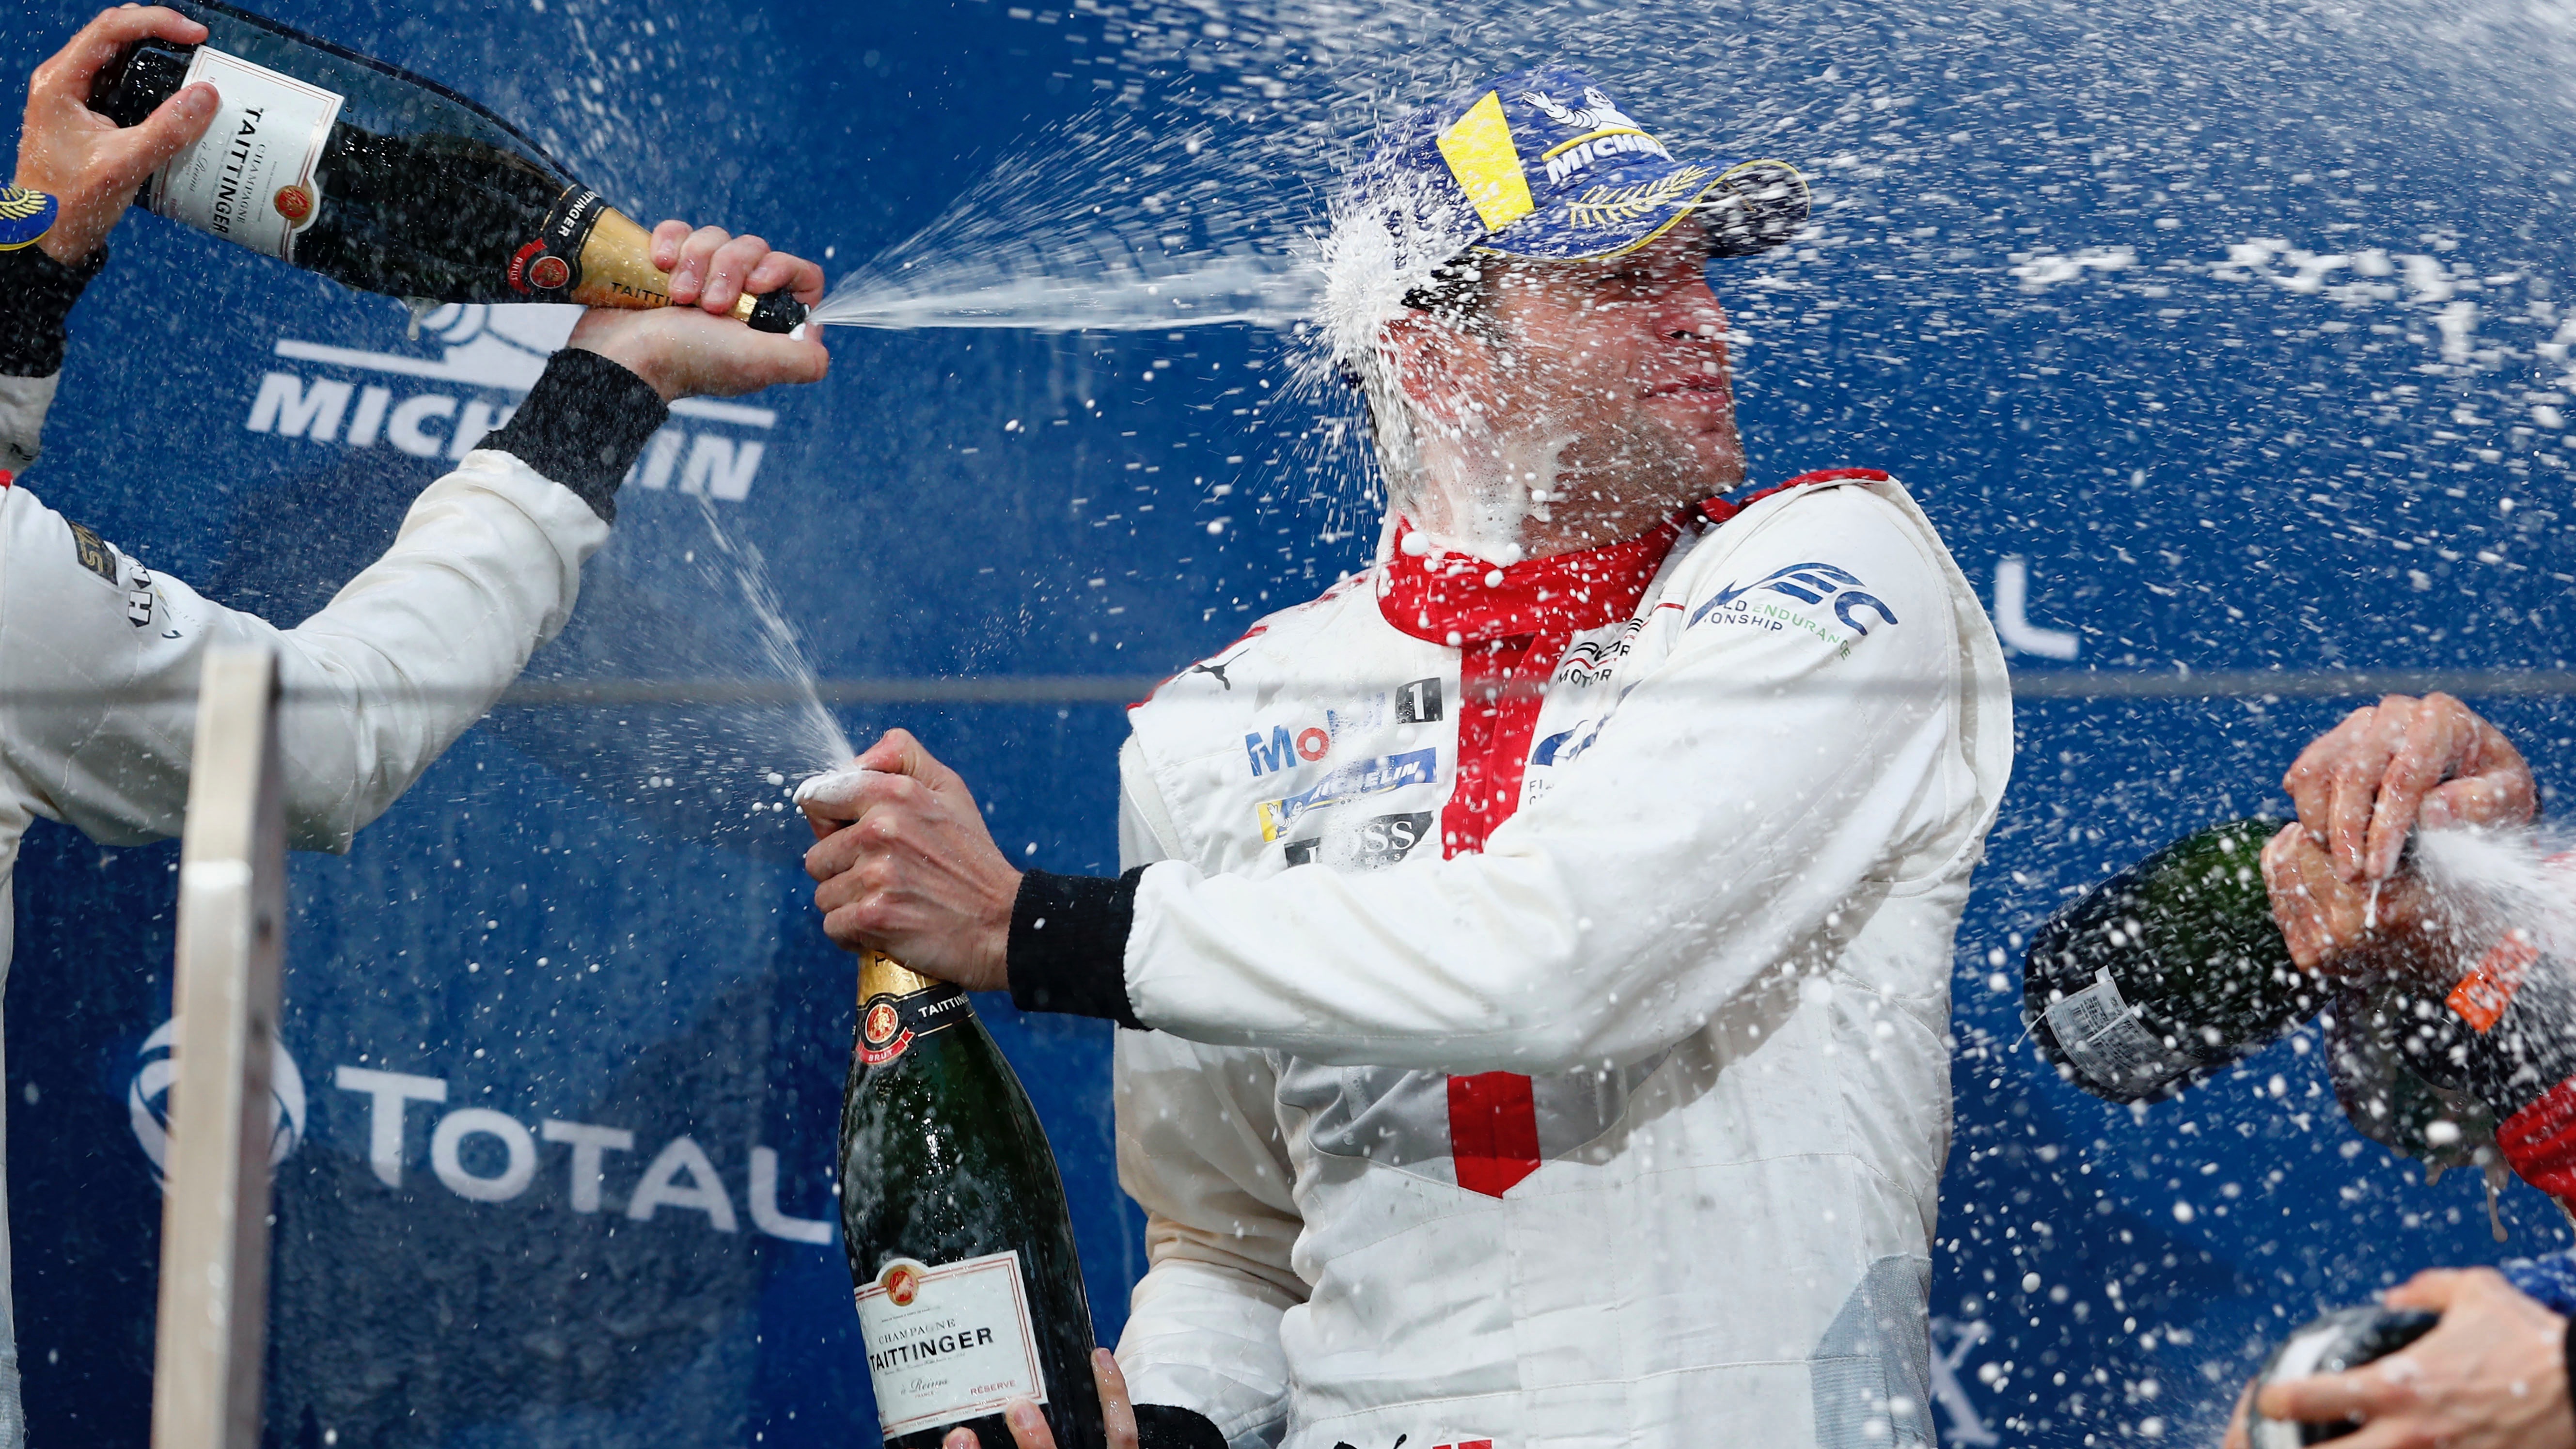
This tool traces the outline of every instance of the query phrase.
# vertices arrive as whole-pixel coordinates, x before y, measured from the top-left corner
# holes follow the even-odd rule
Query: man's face
[[[1551,457],[1554,477],[1534,481],[1557,512],[1669,507],[1720,492],[1743,481],[1743,459],[1731,392],[1726,318],[1705,278],[1707,243],[1700,222],[1692,216],[1643,248],[1614,259],[1567,263],[1512,260],[1488,264],[1483,313],[1466,332],[1472,343],[1457,360],[1456,382],[1497,433],[1544,441],[1544,446],[1512,449],[1520,458]]]

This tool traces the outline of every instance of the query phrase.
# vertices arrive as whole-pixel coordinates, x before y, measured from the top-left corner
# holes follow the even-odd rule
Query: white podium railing
[[[277,1033],[284,926],[284,832],[276,719],[277,677],[272,652],[238,647],[209,651],[201,682],[182,855],[174,985],[175,1041],[159,1295],[152,1431],[153,1449],[256,1449],[260,1441],[270,1236],[273,1043]]]

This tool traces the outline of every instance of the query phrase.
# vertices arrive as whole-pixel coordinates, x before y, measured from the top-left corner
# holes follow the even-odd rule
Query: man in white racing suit
[[[1804,186],[1782,165],[1686,166],[1579,73],[1547,68],[1464,91],[1394,122],[1336,220],[1337,261],[1376,250],[1400,297],[1341,350],[1368,390],[1393,507],[1377,563],[1171,680],[1135,710],[1121,758],[1123,875],[1114,880],[1016,872],[990,844],[965,784],[898,732],[807,805],[824,837],[807,857],[828,932],[974,990],[1007,985],[1022,1006],[1115,1018],[1121,1181],[1148,1212],[1149,1263],[1115,1359],[1149,1414],[1143,1442],[1478,1449],[1930,1444],[1926,1289],[1950,1109],[1946,1024],[1953,934],[2010,768],[2006,672],[1980,603],[1911,497],[1884,472],[1834,468],[1734,502],[1717,497],[1742,481],[1724,325],[1703,268],[1782,239],[1804,216]]]
[[[248,643],[274,648],[285,702],[279,717],[289,840],[300,848],[342,850],[487,709],[573,609],[583,563],[606,541],[620,479],[681,394],[736,394],[822,376],[828,360],[818,343],[757,334],[724,316],[740,292],[794,286],[809,303],[821,295],[820,269],[751,239],[666,222],[655,234],[656,261],[675,267],[672,307],[656,313],[588,313],[510,421],[418,497],[391,548],[310,619],[289,630],[211,602],[39,501],[27,483],[67,348],[66,316],[106,260],[103,242],[146,176],[203,133],[216,107],[212,86],[188,86],[140,126],[122,131],[84,105],[92,77],[122,46],[148,34],[188,45],[205,39],[205,29],[170,9],[126,7],[105,12],[33,75],[17,161],[18,209],[51,226],[0,253],[0,972],[5,972],[14,924],[11,879],[22,839],[36,817],[69,823],[102,843],[136,843],[179,833],[187,794],[197,682],[209,647]],[[23,1434],[14,1338],[6,1308],[6,1239],[0,1239],[0,1449],[15,1449]],[[144,415],[128,433],[148,446],[152,419]]]

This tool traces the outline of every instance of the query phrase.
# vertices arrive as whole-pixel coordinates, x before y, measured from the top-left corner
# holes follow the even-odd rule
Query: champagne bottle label
[[[920,1038],[968,1017],[968,1002],[964,991],[950,983],[932,983],[924,989],[906,994],[878,993],[861,1002],[857,1053],[866,1066],[880,1066],[898,1059]]]
[[[584,247],[608,208],[598,192],[577,184],[566,189],[551,208],[535,236],[517,249],[507,270],[508,282],[515,291],[539,301],[562,301],[582,280],[581,260]]]
[[[296,237],[316,219],[322,202],[315,172],[345,97],[207,46],[196,48],[184,83],[210,82],[220,96],[217,113],[203,136],[167,163],[154,178],[149,204],[153,212],[291,263]]]
[[[1048,1402],[1018,1251],[1014,1250],[937,1266],[901,1258],[889,1261],[874,1280],[856,1289],[856,1301],[883,1433],[886,1438],[995,1413],[1014,1398]]]
[[[2059,1047],[2088,1079],[2109,1089],[2132,1090],[2151,1083],[2184,1065],[2137,1018],[2124,1001],[2107,966],[2098,973],[2095,983],[2048,1006],[2046,1016]]]

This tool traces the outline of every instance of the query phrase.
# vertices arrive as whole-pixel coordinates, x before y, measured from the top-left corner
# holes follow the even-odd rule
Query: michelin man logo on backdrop
[[[350,449],[389,447],[417,458],[459,461],[491,431],[503,425],[542,371],[546,358],[564,344],[583,309],[577,306],[449,304],[421,314],[411,335],[439,347],[439,355],[366,350],[295,338],[278,338],[273,355],[296,368],[266,371],[255,382],[244,424],[246,431]],[[692,397],[672,404],[673,421],[653,437],[628,483],[648,490],[673,490],[737,502],[746,499],[766,453],[765,435],[777,422],[773,409]]]

